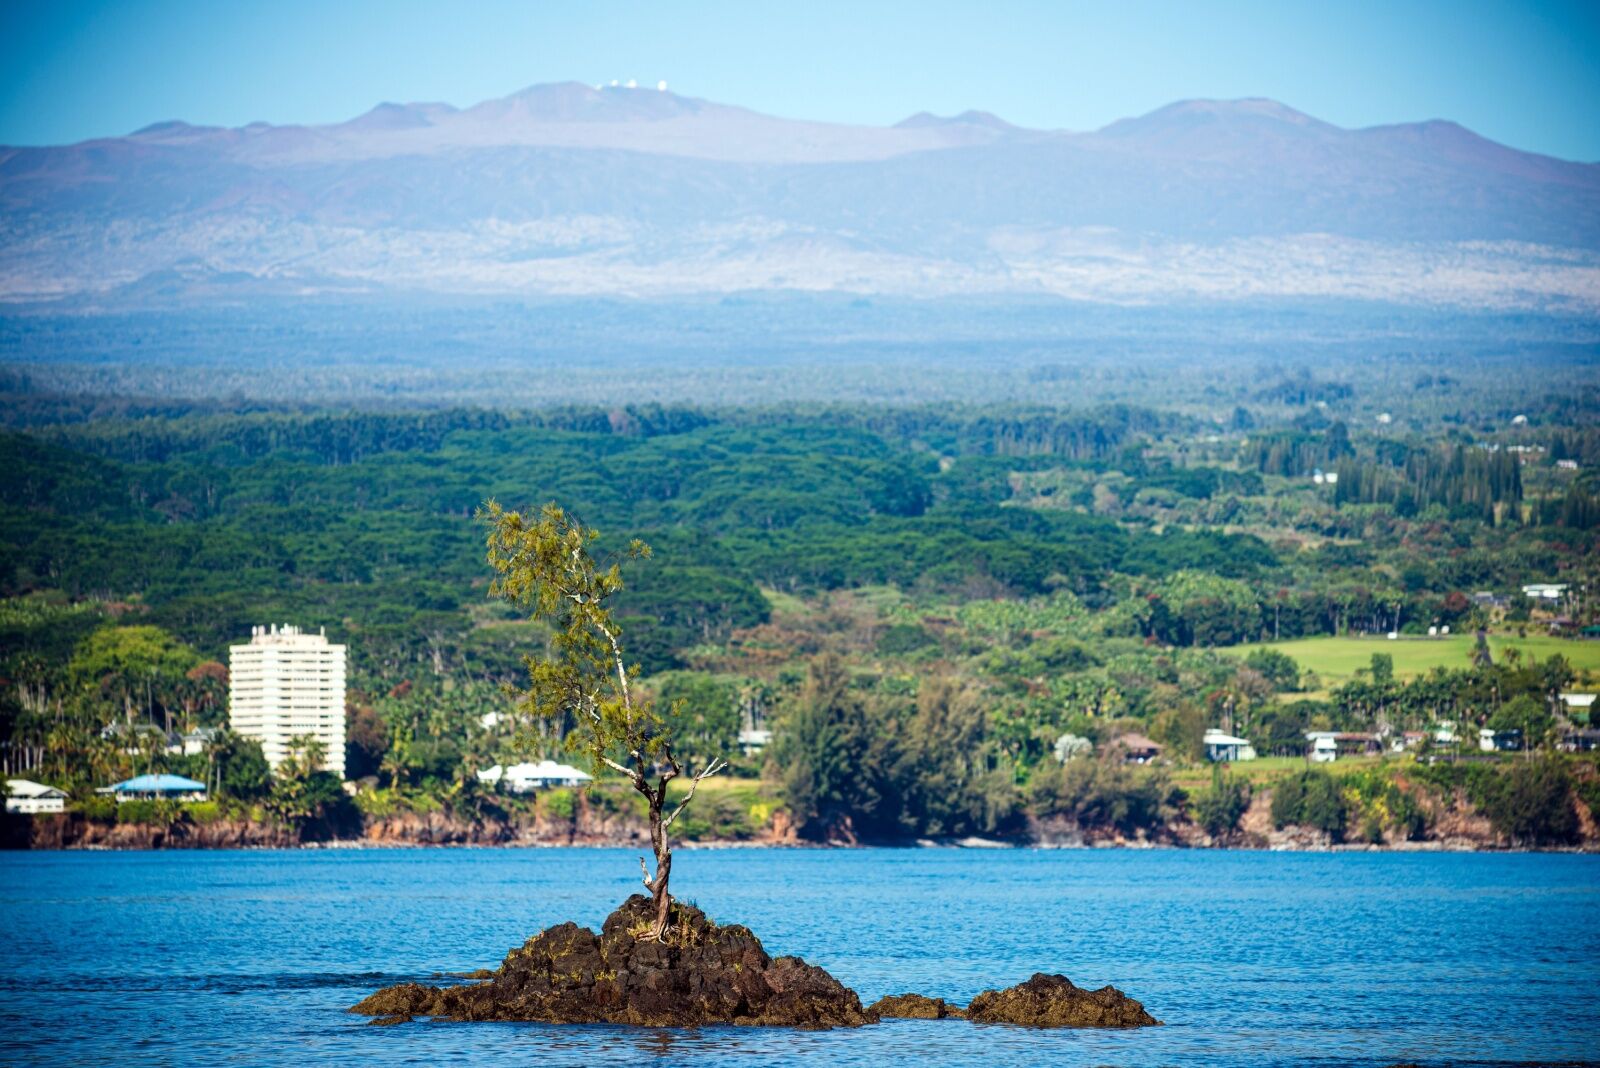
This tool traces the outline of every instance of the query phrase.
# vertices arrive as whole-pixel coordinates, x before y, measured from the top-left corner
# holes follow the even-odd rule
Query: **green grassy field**
[[[1256,786],[1272,782],[1293,773],[1313,766],[1337,776],[1351,774],[1362,769],[1382,765],[1386,762],[1397,764],[1408,763],[1411,759],[1410,754],[1389,754],[1381,756],[1343,757],[1332,763],[1314,764],[1304,757],[1288,757],[1266,756],[1256,760],[1225,764],[1223,768],[1229,776],[1246,779]],[[1173,782],[1191,792],[1207,788],[1211,784],[1212,764],[1173,768],[1170,774]]]
[[[1446,638],[1402,637],[1393,641],[1378,637],[1321,637],[1232,647],[1218,651],[1242,657],[1257,648],[1275,648],[1292,657],[1302,669],[1317,672],[1325,688],[1351,679],[1359,669],[1366,669],[1374,652],[1392,655],[1396,677],[1405,678],[1423,674],[1435,667],[1467,668],[1475,639],[1470,635],[1452,635]],[[1490,634],[1489,641],[1492,654],[1499,663],[1509,648],[1518,648],[1524,657],[1534,657],[1541,661],[1559,653],[1580,672],[1600,675],[1600,642],[1562,639],[1545,636],[1518,637],[1514,635]]]

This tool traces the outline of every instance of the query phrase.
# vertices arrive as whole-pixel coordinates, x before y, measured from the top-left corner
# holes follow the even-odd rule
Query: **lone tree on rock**
[[[550,623],[555,632],[546,656],[525,655],[530,685],[520,696],[519,709],[533,721],[566,724],[565,748],[585,754],[598,773],[604,766],[624,775],[647,802],[655,870],[653,876],[641,856],[644,884],[653,898],[654,924],[641,938],[662,941],[669,927],[671,854],[668,831],[693,798],[699,783],[727,766],[715,758],[691,778],[688,792],[669,814],[667,807],[668,784],[684,772],[673,753],[670,729],[652,702],[634,691],[637,668],[626,665],[620,630],[607,603],[623,586],[619,559],[599,564],[589,549],[599,536],[551,502],[535,521],[489,500],[478,516],[488,527],[488,561],[497,573],[490,592]],[[635,539],[620,559],[648,559],[650,547]]]

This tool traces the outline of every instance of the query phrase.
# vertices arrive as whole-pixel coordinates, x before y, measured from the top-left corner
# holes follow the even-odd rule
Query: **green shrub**
[[[1326,832],[1336,841],[1343,837],[1348,819],[1346,804],[1338,785],[1328,773],[1319,769],[1306,769],[1280,782],[1275,786],[1271,809],[1273,824],[1280,829],[1289,825],[1303,826]]]
[[[1219,765],[1214,765],[1211,787],[1196,796],[1193,803],[1194,818],[1198,824],[1214,837],[1223,835],[1236,830],[1252,799],[1249,780],[1225,775]]]
[[[119,824],[167,827],[181,821],[183,814],[183,807],[179,802],[166,800],[131,800],[116,805],[116,820]]]
[[[1524,845],[1568,844],[1578,837],[1579,823],[1572,802],[1573,780],[1561,758],[1549,756],[1534,761],[1518,761],[1505,773],[1483,807],[1484,811],[1497,831]]]
[[[558,819],[569,820],[574,818],[576,810],[575,795],[571,789],[559,788],[545,791],[540,796],[540,802],[546,814]]]
[[[1595,820],[1600,822],[1600,775],[1591,774],[1589,777],[1575,781],[1574,793],[1586,806]]]
[[[878,652],[885,656],[905,656],[936,644],[935,638],[921,626],[914,624],[899,623],[886,628],[879,636],[876,644]]]
[[[353,799],[356,807],[363,815],[376,819],[384,819],[406,808],[404,800],[399,791],[392,788],[380,788],[382,789],[360,790]]]
[[[78,812],[89,819],[104,822],[114,822],[117,818],[117,805],[113,797],[99,795],[95,795],[76,802],[72,806],[73,810]]]
[[[1450,795],[1459,788],[1474,807],[1482,808],[1497,787],[1500,777],[1494,766],[1477,763],[1442,763],[1430,766],[1420,765],[1407,772],[1412,778],[1430,784]]]
[[[1372,767],[1359,770],[1342,778],[1339,783],[1347,808],[1347,819],[1359,823],[1363,839],[1375,843],[1383,842],[1385,829],[1391,829],[1405,841],[1420,838],[1426,830],[1427,818],[1415,798],[1400,788],[1384,767]]]
[[[189,820],[197,824],[206,824],[216,822],[225,817],[219,802],[211,801],[190,803],[183,805],[182,811]]]
[[[1129,835],[1139,829],[1153,830],[1173,816],[1179,795],[1158,769],[1130,766],[1118,762],[1079,757],[1055,766],[1045,765],[1035,776],[1029,787],[1029,800],[1037,815],[1066,817],[1086,828],[1110,828]]]

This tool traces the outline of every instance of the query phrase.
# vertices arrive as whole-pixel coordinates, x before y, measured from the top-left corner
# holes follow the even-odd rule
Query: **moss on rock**
[[[943,998],[932,998],[914,993],[885,996],[873,1004],[868,1010],[883,1018],[934,1019],[958,1019],[966,1017],[966,1010],[947,1003]]]
[[[999,991],[984,991],[974,998],[967,1010],[968,1019],[983,1023],[1003,1023],[1042,1028],[1127,1028],[1160,1025],[1140,1004],[1110,985],[1091,991],[1078,988],[1064,976],[1037,973],[1025,982]]]

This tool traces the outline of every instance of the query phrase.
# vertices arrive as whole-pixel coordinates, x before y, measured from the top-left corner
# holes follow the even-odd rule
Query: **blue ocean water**
[[[378,1028],[343,1010],[380,985],[497,964],[506,951],[546,925],[572,918],[594,927],[638,882],[632,852],[585,849],[0,854],[0,1064],[235,1065],[338,1063],[377,1065],[515,1064],[747,1066],[802,1061],[849,1065],[1207,1065],[1576,1062],[1600,1059],[1600,1017],[1593,999],[1600,970],[1600,857],[1575,855],[1299,854],[1206,851],[682,850],[675,856],[674,888],[719,920],[749,924],[774,954],[795,953],[828,969],[868,1000],[912,990],[964,1002],[982,988],[1012,984],[1039,970],[1063,972],[1083,987],[1112,983],[1143,1002],[1167,1026],[1133,1031],[1034,1031],[953,1021],[892,1021],[862,1030],[816,1033],[728,1028],[680,1032],[594,1027],[419,1022]]]

